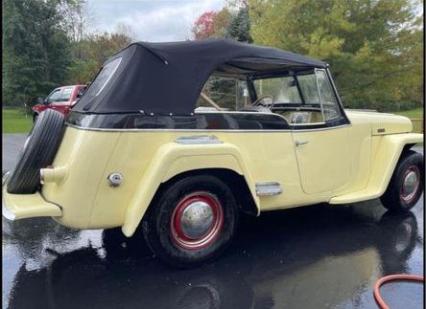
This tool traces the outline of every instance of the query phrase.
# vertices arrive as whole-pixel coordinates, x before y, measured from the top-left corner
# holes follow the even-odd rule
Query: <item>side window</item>
[[[343,117],[342,113],[340,109],[335,95],[327,75],[324,70],[316,70],[316,75],[318,84],[319,94],[321,98],[321,101],[324,114],[325,121],[337,120]]]
[[[223,111],[237,111],[242,109],[246,106],[250,105],[250,100],[246,81],[234,78],[212,75],[205,84],[197,101],[196,107],[196,111],[212,111],[217,110],[216,105]]]
[[[324,116],[321,107],[315,75],[312,70],[303,75],[295,77],[294,74],[277,77],[258,79],[254,80],[254,85],[257,96],[257,101],[262,100],[264,105],[268,106],[275,113],[279,114],[285,118],[290,125],[297,126],[303,126],[324,124]],[[268,102],[264,101],[268,98]]]

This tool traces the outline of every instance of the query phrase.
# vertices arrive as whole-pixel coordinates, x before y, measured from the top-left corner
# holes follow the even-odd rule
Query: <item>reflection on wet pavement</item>
[[[50,219],[35,219],[12,222],[3,220],[3,306],[11,308],[259,308],[375,308],[372,287],[377,278],[387,274],[400,273],[422,274],[423,266],[423,197],[409,214],[390,215],[377,200],[350,206],[338,207],[322,205],[262,214],[260,218],[244,218],[235,240],[225,254],[216,261],[200,268],[188,270],[178,270],[167,267],[153,257],[142,239],[138,237],[127,240],[117,230],[75,231],[60,226]],[[396,284],[383,289],[383,294],[390,304],[403,304],[404,308],[422,308],[423,286]]]

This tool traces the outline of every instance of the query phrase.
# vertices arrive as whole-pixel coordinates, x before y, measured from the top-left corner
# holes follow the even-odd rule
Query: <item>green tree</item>
[[[246,1],[237,0],[228,1],[227,5],[218,11],[211,11],[205,12],[198,17],[194,23],[192,30],[195,39],[216,38],[230,38],[244,42],[253,42],[250,33],[250,23],[248,7]]]
[[[231,38],[239,41],[252,43],[252,39],[250,33],[250,23],[247,2],[243,0],[232,0],[227,2],[226,6],[217,12],[211,11],[203,13],[195,22],[192,30],[195,39],[216,38]],[[236,104],[236,91],[240,91],[235,80],[219,77],[211,77],[206,83],[205,90],[216,102],[220,102],[221,106],[233,109]]]
[[[248,6],[244,6],[239,8],[236,14],[232,18],[227,28],[226,35],[228,37],[233,38],[239,41],[251,43],[253,41],[250,32],[250,26],[249,11]]]
[[[132,41],[132,39],[128,33],[120,32],[114,33],[91,34],[87,36],[74,44],[73,48],[72,48],[74,56],[72,62],[68,68],[68,76],[67,83],[72,84],[81,84],[89,82],[95,75],[100,68],[107,59],[120,50],[128,46]]]
[[[256,43],[274,46],[287,50],[307,55],[324,60],[330,64],[340,91],[346,106],[358,108],[375,108],[381,110],[390,110],[410,108],[414,105],[421,105],[423,96],[422,88],[423,64],[422,60],[423,50],[422,38],[423,34],[422,24],[423,16],[416,16],[416,9],[421,5],[419,1],[405,0],[327,0],[321,1],[299,0],[249,0],[249,11],[251,23],[251,33]]]
[[[60,85],[66,76],[67,67],[70,62],[70,46],[67,34],[61,27],[61,17],[58,13],[57,7],[61,2],[51,0],[46,1],[28,0],[17,1],[5,0],[3,4],[3,60],[3,68],[2,72],[3,82],[2,87],[3,93],[2,97],[3,103],[7,105],[27,103],[34,97],[44,95],[54,87]]]

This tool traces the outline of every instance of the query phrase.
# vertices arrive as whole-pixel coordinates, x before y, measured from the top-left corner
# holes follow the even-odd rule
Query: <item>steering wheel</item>
[[[262,103],[261,101],[262,101],[267,98],[270,98],[272,102],[273,100],[273,96],[271,95],[267,95],[263,96],[259,98],[252,103],[252,106],[257,106],[262,105],[260,106],[268,107],[267,105]]]

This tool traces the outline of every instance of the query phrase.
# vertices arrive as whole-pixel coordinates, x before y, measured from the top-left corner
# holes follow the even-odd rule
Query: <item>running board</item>
[[[280,183],[276,182],[263,182],[259,183],[256,183],[256,195],[259,196],[272,196],[281,194],[283,191],[281,187]]]
[[[377,198],[378,198],[384,193],[377,190],[366,189],[362,190],[346,194],[334,197],[330,199],[329,204],[347,204],[365,201]]]

